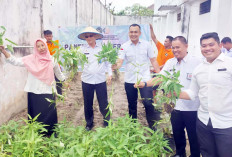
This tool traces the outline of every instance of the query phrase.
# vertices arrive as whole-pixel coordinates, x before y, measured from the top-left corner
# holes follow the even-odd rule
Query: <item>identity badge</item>
[[[192,73],[187,73],[187,79],[190,80],[191,80],[192,76]]]

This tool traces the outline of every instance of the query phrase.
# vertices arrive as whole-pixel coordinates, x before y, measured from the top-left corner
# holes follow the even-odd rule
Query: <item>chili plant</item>
[[[4,44],[4,38],[3,37],[6,31],[6,28],[4,26],[0,26],[1,30],[0,35],[0,45],[3,45]],[[14,53],[14,52],[12,44],[14,45],[18,45],[7,38],[5,38],[5,40],[9,42],[10,44],[11,45],[7,44],[7,49],[13,53]]]

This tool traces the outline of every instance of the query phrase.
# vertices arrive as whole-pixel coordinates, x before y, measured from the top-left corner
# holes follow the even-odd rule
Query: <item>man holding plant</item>
[[[129,28],[129,36],[130,40],[122,45],[119,55],[119,58],[116,64],[112,66],[112,70],[119,69],[122,65],[124,59],[126,63],[125,68],[125,88],[128,101],[129,114],[133,119],[137,119],[137,105],[138,93],[141,93],[142,101],[144,105],[146,113],[146,116],[149,127],[155,130],[154,123],[160,119],[160,112],[155,110],[153,104],[152,106],[153,100],[152,87],[147,87],[138,90],[133,87],[134,83],[142,81],[143,82],[147,81],[151,79],[150,70],[150,61],[156,72],[160,72],[159,66],[156,60],[151,44],[146,41],[139,39],[141,32],[139,24],[132,24]]]
[[[199,95],[200,102],[200,106],[198,110],[198,118],[196,124],[197,133],[198,139],[200,146],[200,150],[203,157],[232,157],[232,91],[232,58],[227,56],[223,53],[221,53],[220,47],[221,47],[219,38],[217,33],[213,32],[211,33],[207,33],[202,35],[200,39],[201,49],[202,54],[205,58],[204,62],[202,63],[194,70],[190,86],[188,90],[181,92],[179,98],[182,99],[192,100]]]
[[[110,115],[106,115],[109,111],[108,107],[107,109],[108,101],[107,95],[106,78],[105,73],[107,70],[108,74],[107,83],[111,82],[112,75],[111,64],[105,61],[101,62],[98,62],[98,58],[96,57],[102,49],[101,45],[97,44],[95,40],[100,39],[104,36],[95,29],[91,27],[86,27],[78,36],[79,39],[86,40],[87,44],[87,45],[81,47],[81,51],[86,55],[88,59],[88,63],[85,64],[81,78],[82,82],[82,87],[84,99],[84,108],[86,124],[86,130],[88,131],[92,129],[93,127],[93,121],[94,117],[93,112],[93,105],[94,91],[96,91],[96,93],[99,105],[100,111],[103,116],[104,122],[103,121],[104,126],[108,126],[108,122],[110,119]]]
[[[190,145],[191,157],[200,157],[200,152],[196,132],[196,128],[197,110],[199,106],[199,99],[194,100],[196,101],[184,100],[178,99],[174,109],[171,113],[171,121],[173,132],[174,139],[176,147],[176,154],[172,157],[185,157],[186,155],[185,149],[186,145],[185,128],[187,131],[188,137]],[[166,75],[166,71],[172,74],[174,70],[176,71],[180,71],[179,79],[180,83],[183,87],[182,89],[186,89],[189,87],[191,80],[193,71],[202,61],[200,58],[190,55],[187,50],[188,46],[186,39],[182,36],[178,36],[173,39],[172,44],[172,51],[175,57],[167,61],[162,70],[159,74]],[[156,80],[159,78],[154,78],[147,82],[147,86],[151,86],[154,84],[154,80]],[[144,83],[140,83],[139,88],[144,87]]]

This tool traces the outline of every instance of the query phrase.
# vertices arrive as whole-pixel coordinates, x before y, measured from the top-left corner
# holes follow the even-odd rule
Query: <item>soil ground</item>
[[[58,121],[60,121],[64,120],[64,118],[68,121],[72,122],[75,126],[81,125],[85,126],[83,98],[81,86],[81,78],[80,80],[81,73],[78,73],[73,80],[69,85],[70,86],[68,90],[64,89],[63,91],[66,95],[64,102],[57,102]],[[113,96],[113,103],[114,105],[112,118],[114,119],[118,117],[122,117],[126,115],[128,112],[128,104],[124,87],[124,73],[120,73],[120,76],[118,80],[116,80],[112,81],[113,85],[114,85]],[[94,128],[103,126],[103,118],[99,110],[98,103],[95,95],[94,102]],[[145,112],[142,102],[138,102],[138,121],[142,124],[146,126],[148,126],[146,119]],[[27,119],[27,109],[26,109],[21,112],[10,119],[16,121],[22,118]],[[112,86],[110,85],[106,88],[108,88],[108,98],[110,95]],[[190,155],[189,150],[189,146],[188,144],[186,149],[188,157]]]

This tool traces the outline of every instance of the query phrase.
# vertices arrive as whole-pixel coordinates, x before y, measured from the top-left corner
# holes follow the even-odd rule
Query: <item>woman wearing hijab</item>
[[[57,117],[56,104],[48,102],[45,98],[56,100],[52,90],[56,90],[55,85],[54,72],[56,76],[61,82],[65,80],[64,76],[60,70],[58,63],[55,63],[50,55],[46,42],[45,40],[40,38],[36,40],[34,47],[34,53],[30,55],[20,58],[16,58],[5,50],[4,46],[0,46],[0,51],[5,55],[7,62],[8,62],[16,66],[20,66],[25,67],[28,71],[28,75],[26,84],[24,90],[26,92],[28,92],[28,114],[33,118],[40,114],[37,119],[37,121],[49,126],[44,127],[48,130],[47,134],[49,137],[53,132],[54,125],[57,124]]]

